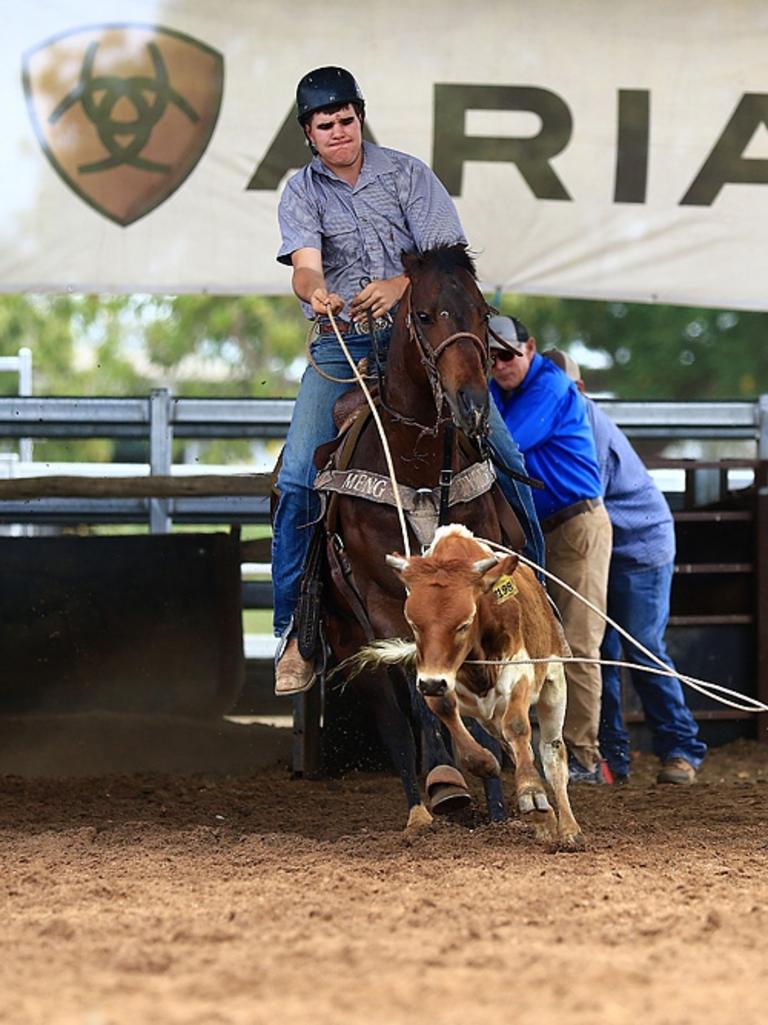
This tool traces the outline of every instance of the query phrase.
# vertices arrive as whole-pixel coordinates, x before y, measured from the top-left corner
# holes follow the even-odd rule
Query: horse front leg
[[[483,784],[487,809],[490,821],[499,823],[506,822],[508,818],[508,810],[504,796],[502,782],[500,776],[483,777]],[[500,765],[502,761],[502,749],[500,743],[488,733],[478,720],[468,716],[463,720],[473,738],[483,747],[492,753]]]
[[[367,673],[364,683],[362,676],[359,685],[365,689],[365,696],[374,718],[379,734],[402,784],[408,808],[407,832],[425,828],[432,822],[432,816],[422,800],[418,781],[415,740],[410,721],[398,702],[395,683],[385,671]]]
[[[417,687],[414,674],[406,671],[407,681],[414,718],[419,722],[424,743],[424,760],[427,771],[425,786],[429,800],[430,809],[434,814],[455,815],[462,815],[471,807],[472,799],[465,780],[455,765],[454,760],[446,746],[439,721],[427,706]]]

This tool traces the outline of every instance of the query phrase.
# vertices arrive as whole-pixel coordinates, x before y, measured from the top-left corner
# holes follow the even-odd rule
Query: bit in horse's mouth
[[[487,403],[482,408],[473,402],[467,400],[466,396],[460,394],[457,403],[450,402],[453,422],[456,427],[472,438],[484,437],[488,432],[488,419],[489,413]]]

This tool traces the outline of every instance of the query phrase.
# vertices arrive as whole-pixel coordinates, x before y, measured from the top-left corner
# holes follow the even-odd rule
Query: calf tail
[[[360,648],[357,652],[340,663],[330,675],[334,676],[338,673],[344,673],[350,679],[367,670],[374,670],[386,666],[398,664],[414,664],[416,657],[416,642],[396,638],[375,641]]]

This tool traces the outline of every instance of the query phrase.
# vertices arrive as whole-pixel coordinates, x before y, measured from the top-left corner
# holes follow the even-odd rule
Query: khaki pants
[[[546,569],[561,579],[604,613],[606,609],[607,584],[612,547],[612,527],[604,505],[576,516],[546,534]],[[602,684],[600,666],[596,664],[573,663],[566,665],[567,701],[564,736],[568,748],[583,766],[591,771],[597,766],[600,755],[598,743]],[[574,657],[599,659],[601,643],[605,628],[605,621],[564,588],[548,578],[547,586],[562,616],[565,633]]]

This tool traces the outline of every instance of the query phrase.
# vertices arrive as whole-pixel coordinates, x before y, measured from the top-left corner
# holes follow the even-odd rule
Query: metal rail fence
[[[93,523],[146,523],[153,534],[169,532],[174,522],[236,525],[268,522],[268,474],[212,478],[197,475],[197,494],[172,460],[175,439],[279,439],[286,435],[294,407],[291,399],[218,399],[176,398],[162,388],[144,398],[28,397],[0,398],[0,439],[85,438],[142,439],[148,447],[149,461],[143,480],[111,481],[102,475],[87,486],[84,478],[29,479],[35,464],[21,468],[28,480],[0,481],[0,522],[42,524]],[[677,515],[679,537],[695,551],[678,566],[678,575],[696,584],[691,593],[719,597],[714,608],[688,609],[693,600],[683,595],[684,608],[676,626],[679,633],[719,628],[724,655],[732,648],[745,659],[743,679],[755,681],[758,696],[768,697],[768,596],[768,482],[768,394],[753,402],[639,402],[605,401],[599,403],[632,440],[717,440],[725,443],[749,441],[747,458],[706,462],[693,460],[654,461],[652,465],[684,469],[686,478],[685,509]],[[701,504],[728,497],[730,471],[755,470],[752,511],[692,513]],[[245,608],[271,608],[271,587],[268,581],[243,581],[242,597]],[[243,544],[244,561],[269,562],[267,541]],[[745,552],[736,559],[723,531],[736,526]],[[768,716],[759,716],[758,735],[766,734]],[[724,713],[703,711],[700,716],[723,718]],[[692,535],[700,528],[705,532],[700,540]],[[728,632],[741,631],[731,642]],[[696,634],[694,648],[702,646]]]
[[[166,476],[173,472],[172,449],[174,439],[279,439],[286,435],[293,410],[292,399],[222,399],[174,398],[167,389],[157,389],[145,398],[29,397],[0,397],[0,438],[86,438],[141,439],[149,444],[149,474]],[[168,532],[175,518],[182,522],[263,523],[268,521],[268,497],[243,494],[224,497],[130,498],[111,497],[95,498],[40,497],[0,502],[0,521],[50,523],[75,522],[148,522],[152,532]],[[632,439],[715,439],[723,441],[753,441],[755,460],[768,459],[768,394],[753,402],[640,402],[606,401],[599,403]]]

